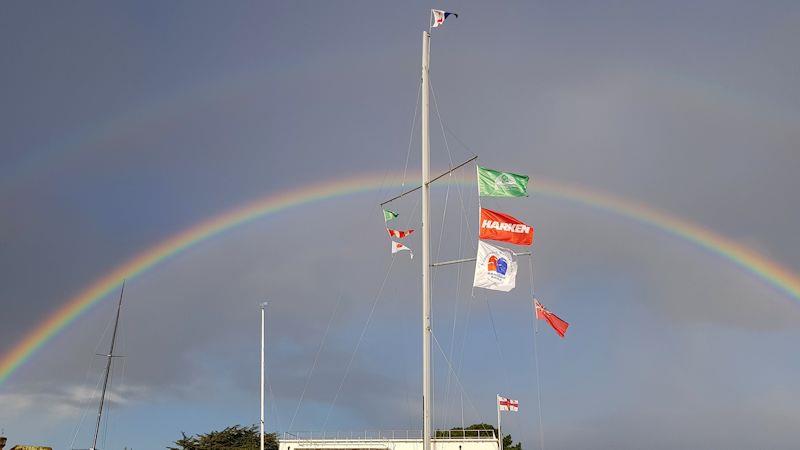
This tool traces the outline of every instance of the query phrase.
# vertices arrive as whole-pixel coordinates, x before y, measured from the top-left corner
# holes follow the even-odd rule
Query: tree
[[[509,434],[503,436],[503,449],[506,450],[522,450],[521,443],[522,442],[518,442],[515,444],[513,444],[513,440],[511,435]]]
[[[178,447],[166,447],[170,450],[255,450],[259,448],[259,431],[256,425],[247,426],[235,425],[226,428],[220,431],[212,431],[205,434],[191,435],[187,436],[184,432],[181,432],[182,438],[173,443]],[[278,439],[276,433],[265,433],[265,450],[278,450]]]
[[[465,428],[457,427],[449,429],[449,435],[452,437],[466,437],[475,436],[481,432],[475,430],[480,430],[493,431],[496,436],[497,434],[497,429],[492,425],[484,423],[473,424]],[[519,441],[514,445],[512,437],[509,433],[503,437],[503,450],[522,450],[521,444]],[[443,437],[448,435],[447,430],[436,430],[436,437]]]

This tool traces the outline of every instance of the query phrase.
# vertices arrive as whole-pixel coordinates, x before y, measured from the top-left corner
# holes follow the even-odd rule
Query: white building
[[[368,431],[357,433],[339,433],[335,432],[319,433],[300,432],[296,433],[284,433],[279,445],[279,450],[422,450],[422,433],[418,431]],[[436,432],[436,437],[431,440],[432,450],[499,450],[498,440],[493,430],[474,430],[458,431],[442,430]]]

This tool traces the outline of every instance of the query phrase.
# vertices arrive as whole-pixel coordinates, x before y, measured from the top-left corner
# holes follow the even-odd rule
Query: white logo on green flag
[[[398,217],[399,214],[389,210],[383,209],[384,218],[386,223],[387,222],[397,217]]]
[[[477,176],[480,196],[499,197],[521,197],[528,196],[527,187],[529,180],[529,176],[517,174],[509,172],[503,172],[477,166]]]

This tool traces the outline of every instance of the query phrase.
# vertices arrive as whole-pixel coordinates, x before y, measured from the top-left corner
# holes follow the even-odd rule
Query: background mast
[[[119,298],[115,321],[109,353],[106,355],[107,361],[103,385],[94,436],[91,450],[97,450],[96,446],[98,438],[104,405],[112,362],[114,349],[120,315],[121,304],[123,297],[125,283],[125,279],[123,281]]]

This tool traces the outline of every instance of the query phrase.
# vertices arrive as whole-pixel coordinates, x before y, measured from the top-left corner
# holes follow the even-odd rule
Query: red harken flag
[[[484,208],[481,208],[480,219],[479,238],[493,240],[502,241],[520,245],[532,245],[534,232],[532,227],[509,215]]]
[[[553,313],[548,310],[536,299],[534,299],[535,304],[536,316],[537,319],[547,321],[550,325],[561,338],[564,338],[566,332],[570,324],[563,320]]]

